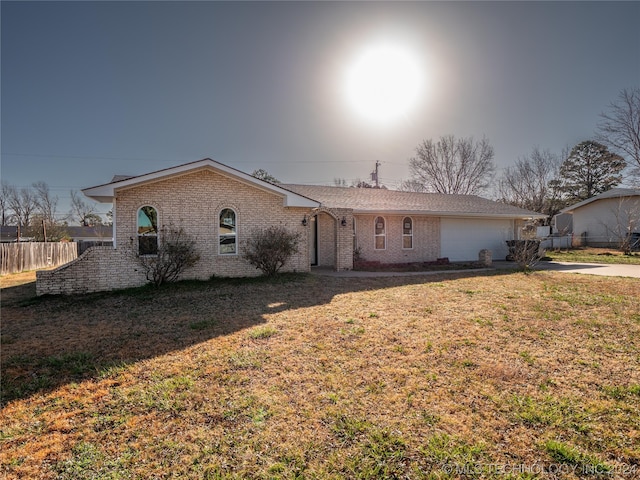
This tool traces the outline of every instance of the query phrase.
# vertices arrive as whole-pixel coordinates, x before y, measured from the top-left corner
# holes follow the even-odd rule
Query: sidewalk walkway
[[[558,271],[569,273],[576,273],[597,275],[640,278],[640,265],[618,264],[573,263],[566,262],[540,262],[535,269]]]
[[[488,268],[449,270],[439,270],[417,271],[404,272],[400,271],[360,271],[356,270],[336,271],[330,268],[318,267],[312,267],[311,273],[323,276],[346,278],[360,278],[367,277],[371,278],[380,277],[422,276],[427,275],[433,275],[453,273],[471,273],[487,271],[491,271],[495,268]]]
[[[447,270],[411,271],[412,272],[356,271],[352,270],[346,271],[335,271],[329,268],[315,267],[312,268],[312,273],[324,276],[346,278],[415,276],[434,275],[452,273],[472,273],[502,269],[509,269],[514,270],[518,268],[514,262],[498,261],[490,268]],[[559,271],[567,273],[576,273],[609,276],[627,277],[640,278],[640,265],[608,264],[579,263],[559,262],[548,262],[544,261],[537,264],[534,270],[544,270]]]

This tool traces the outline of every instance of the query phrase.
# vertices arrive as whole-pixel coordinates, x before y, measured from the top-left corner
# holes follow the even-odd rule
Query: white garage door
[[[504,260],[508,252],[506,241],[513,239],[513,220],[475,219],[471,218],[463,219],[442,218],[441,223],[441,257],[448,257],[450,261],[477,261],[479,251],[483,249],[491,250],[493,260]]]

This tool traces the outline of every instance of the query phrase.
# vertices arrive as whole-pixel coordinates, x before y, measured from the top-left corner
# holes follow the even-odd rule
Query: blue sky
[[[285,183],[333,184],[334,178],[366,179],[379,159],[381,182],[393,188],[409,176],[408,161],[421,141],[446,135],[487,137],[495,149],[495,161],[502,169],[537,146],[556,152],[593,137],[599,115],[622,89],[640,84],[640,2],[258,2],[1,2],[1,179],[21,187],[42,179],[49,184],[64,210],[70,191],[108,182],[114,174],[139,174],[208,157],[247,172],[262,167]],[[426,83],[423,95],[401,119],[384,125],[370,123],[350,110],[343,94],[345,72],[362,49],[382,39],[403,46],[418,59]]]

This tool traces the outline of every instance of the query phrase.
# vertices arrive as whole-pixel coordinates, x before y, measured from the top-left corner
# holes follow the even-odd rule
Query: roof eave
[[[594,202],[602,200],[625,198],[640,196],[640,190],[630,189],[621,189],[615,188],[584,200],[560,210],[560,213],[571,213],[575,210]]]
[[[374,215],[378,214],[387,215],[422,215],[440,217],[473,218],[488,218],[511,219],[520,219],[524,220],[537,219],[544,219],[548,217],[544,214],[530,213],[532,214],[524,213],[520,214],[494,213],[468,212],[424,211],[426,210],[380,210],[354,209],[353,214],[363,214]]]

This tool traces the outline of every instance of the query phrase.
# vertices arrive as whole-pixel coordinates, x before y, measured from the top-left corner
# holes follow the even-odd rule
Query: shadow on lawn
[[[2,403],[54,389],[65,384],[100,377],[111,369],[185,348],[214,338],[231,334],[266,322],[265,316],[273,313],[327,304],[338,294],[441,281],[463,277],[506,274],[510,272],[470,272],[404,277],[350,278],[330,278],[304,274],[284,274],[274,279],[216,279],[201,282],[189,281],[166,285],[161,288],[144,287],[120,291],[73,296],[35,296],[35,283],[2,289],[2,358],[1,363]]]

